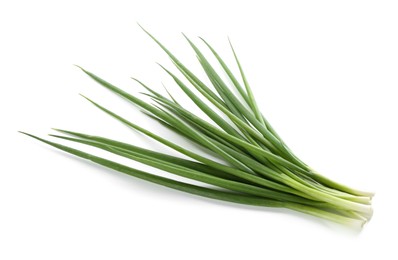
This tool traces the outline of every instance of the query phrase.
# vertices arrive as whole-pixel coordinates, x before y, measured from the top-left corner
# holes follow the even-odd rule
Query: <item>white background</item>
[[[397,163],[398,11],[397,1],[160,1],[39,1],[2,1],[0,5],[1,145],[0,200],[0,259],[286,259],[397,259]],[[128,77],[135,76],[162,92],[161,81],[183,100],[181,93],[154,62],[159,62],[171,68],[171,63],[155,44],[138,28],[136,21],[141,23],[202,76],[195,57],[180,34],[184,32],[202,46],[195,36],[204,36],[233,65],[227,41],[228,35],[233,42],[264,114],[299,157],[327,176],[360,189],[375,191],[373,220],[359,233],[311,217],[285,210],[272,210],[241,206],[200,198],[164,188],[107,170],[64,154],[17,133],[21,129],[43,137],[54,127],[106,136],[173,154],[170,150],[130,130],[102,113],[76,94],[82,93],[139,124],[171,138],[175,138],[141,115],[137,109],[103,89],[72,65],[79,64],[134,94],[143,90]],[[155,172],[150,168],[129,162],[133,166]]]

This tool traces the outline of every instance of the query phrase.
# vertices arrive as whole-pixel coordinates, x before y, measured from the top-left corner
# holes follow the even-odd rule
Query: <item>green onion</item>
[[[54,129],[65,135],[51,135],[53,137],[97,148],[185,178],[206,184],[206,186],[195,185],[151,174],[76,149],[43,139],[27,133],[22,133],[58,149],[117,171],[170,188],[209,198],[243,204],[266,207],[281,207],[301,212],[346,225],[362,227],[372,216],[371,200],[373,193],[359,191],[333,181],[319,174],[296,157],[262,114],[234,49],[230,44],[240,75],[234,75],[220,56],[208,42],[200,38],[213,55],[228,79],[228,83],[220,76],[198,47],[184,35],[197,57],[199,62],[211,84],[207,85],[183,64],[163,45],[147,31],[143,29],[166,53],[181,74],[180,77],[160,65],[176,84],[211,121],[204,119],[194,114],[187,108],[183,106],[166,90],[169,97],[163,95],[136,79],[133,79],[148,91],[144,94],[155,103],[150,104],[100,78],[94,74],[80,67],[82,71],[105,88],[136,105],[145,114],[165,127],[200,146],[219,160],[214,160],[166,139],[128,120],[87,98],[89,102],[118,121],[189,158],[185,159],[138,147],[134,145],[103,137],[65,130]],[[192,88],[196,89],[201,95],[194,94]],[[216,109],[209,107],[210,102]],[[183,83],[183,78],[190,84]]]

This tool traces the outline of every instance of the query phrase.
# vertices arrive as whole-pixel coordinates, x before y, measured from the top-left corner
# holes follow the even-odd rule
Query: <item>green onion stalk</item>
[[[127,100],[136,106],[151,119],[156,121],[166,128],[195,143],[217,159],[202,155],[192,150],[168,140],[111,111],[90,99],[82,96],[100,110],[127,126],[184,155],[186,159],[150,150],[113,139],[66,130],[56,129],[60,134],[50,136],[83,145],[94,147],[185,178],[206,184],[198,185],[163,177],[140,170],[23,132],[29,136],[65,152],[128,175],[187,193],[218,200],[254,206],[284,208],[300,212],[349,226],[362,227],[372,216],[371,200],[374,194],[354,189],[331,180],[319,174],[298,158],[284,142],[261,112],[231,42],[230,46],[240,74],[235,76],[229,67],[211,45],[200,37],[200,39],[212,54],[225,75],[221,76],[201,51],[188,37],[184,36],[196,55],[198,60],[210,83],[205,83],[189,69],[160,42],[142,27],[142,29],[168,56],[176,68],[179,75],[160,65],[163,70],[198,108],[203,111],[207,118],[200,117],[182,105],[167,91],[167,97],[136,79],[132,79],[147,91],[143,94],[153,100],[151,104],[102,79],[96,75],[80,67],[82,71],[95,81],[115,94]]]

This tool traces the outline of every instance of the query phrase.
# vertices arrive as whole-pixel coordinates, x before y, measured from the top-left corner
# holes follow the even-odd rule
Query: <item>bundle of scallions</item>
[[[162,125],[207,150],[214,157],[201,155],[197,152],[184,148],[184,144],[176,144],[120,116],[87,98],[95,106],[120,122],[168,147],[177,151],[191,159],[185,159],[146,149],[112,139],[75,132],[56,129],[63,134],[51,136],[98,148],[170,173],[207,184],[202,186],[167,178],[139,170],[66,146],[27,133],[23,133],[66,152],[109,168],[147,181],[191,194],[224,201],[255,206],[287,208],[346,225],[362,227],[372,216],[371,199],[374,194],[353,189],[333,181],[317,173],[295,156],[261,113],[232,45],[231,48],[240,74],[238,79],[219,55],[205,40],[201,39],[218,62],[217,66],[225,72],[221,77],[196,45],[184,35],[197,57],[211,84],[206,84],[184,65],[163,45],[154,37],[143,29],[165,52],[179,71],[179,77],[162,66],[164,70],[208,118],[204,119],[190,112],[189,108],[184,107],[170,94],[166,97],[137,80],[139,84],[147,90],[146,95],[156,104],[150,104],[100,78],[87,70],[81,68],[87,75],[104,87],[129,101],[140,108],[142,112]]]

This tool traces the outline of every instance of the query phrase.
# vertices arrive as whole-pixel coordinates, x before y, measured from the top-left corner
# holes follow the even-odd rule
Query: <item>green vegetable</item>
[[[204,112],[211,122],[205,120],[192,113],[175,100],[169,92],[169,98],[155,91],[138,80],[134,79],[149,92],[145,93],[155,104],[148,104],[135,96],[124,91],[83,68],[80,69],[98,83],[112,92],[126,99],[137,106],[148,116],[174,132],[197,144],[220,159],[216,161],[185,148],[131,122],[87,98],[92,104],[118,121],[142,133],[190,158],[184,159],[149,150],[108,138],[88,135],[81,133],[56,129],[65,135],[51,135],[54,137],[98,148],[170,173],[208,184],[203,187],[169,179],[131,168],[121,164],[25,133],[24,134],[71,154],[126,174],[171,188],[200,196],[242,204],[270,207],[283,207],[319,217],[346,225],[362,226],[372,217],[371,199],[374,194],[353,189],[328,179],[320,175],[295,156],[261,113],[234,49],[231,43],[231,48],[240,72],[239,77],[235,75],[209,43],[201,39],[216,59],[230,81],[226,83],[195,44],[184,35],[212,85],[208,86],[178,60],[171,52],[149,33],[143,29],[167,54],[181,74],[191,85],[186,85],[180,77],[161,66],[192,101]],[[200,97],[191,90],[193,86],[201,95]],[[216,109],[209,106],[209,101]],[[243,85],[238,81],[240,76]]]

